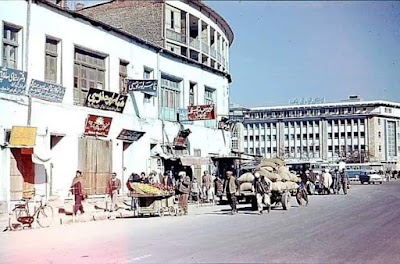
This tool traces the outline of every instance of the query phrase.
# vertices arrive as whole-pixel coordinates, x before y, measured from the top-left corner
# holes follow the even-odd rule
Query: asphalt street
[[[33,263],[93,263],[97,264],[120,263],[400,263],[400,180],[376,185],[352,185],[348,195],[311,196],[308,207],[299,207],[292,198],[292,207],[288,212],[276,207],[270,214],[258,215],[251,211],[247,205],[239,205],[239,215],[229,215],[227,206],[192,208],[189,216],[175,217],[160,217],[120,219],[113,221],[91,222],[53,228],[4,233],[0,235],[0,263],[8,264]]]

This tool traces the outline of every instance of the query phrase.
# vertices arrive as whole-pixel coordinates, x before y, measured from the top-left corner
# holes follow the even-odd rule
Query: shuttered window
[[[106,73],[105,64],[105,56],[98,55],[98,54],[85,51],[79,49],[75,49],[74,70],[74,104],[78,105],[82,105],[85,101],[88,92],[90,88],[95,88],[105,90],[105,71]]]
[[[120,61],[119,68],[119,86],[121,94],[126,92],[125,85],[125,80],[127,77],[127,67],[129,64],[129,62],[124,61]]]
[[[182,80],[179,80],[163,76],[161,80],[161,96],[160,100],[161,106],[161,119],[171,121],[176,121],[178,110],[180,106],[180,90]]]
[[[57,82],[58,64],[58,47],[59,41],[50,38],[46,38],[45,51],[45,80],[51,82]]]
[[[15,26],[7,25],[9,24],[4,24],[3,31],[3,42],[2,40],[3,47],[2,51],[3,57],[3,67],[9,67],[7,68],[17,69],[18,65],[18,59],[19,37],[19,33],[21,29],[21,28]]]

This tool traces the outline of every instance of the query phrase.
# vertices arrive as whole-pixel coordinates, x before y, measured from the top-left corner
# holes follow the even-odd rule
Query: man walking
[[[108,182],[107,187],[107,193],[111,199],[111,206],[110,211],[112,212],[114,211],[116,207],[116,203],[119,192],[119,191],[121,188],[121,181],[117,178],[117,174],[115,172],[113,173],[112,174],[111,178]]]
[[[269,194],[270,190],[270,186],[268,182],[265,180],[264,176],[261,177],[259,172],[254,173],[255,178],[253,184],[254,190],[256,194],[257,203],[258,207],[259,214],[263,214],[263,202],[267,207],[268,212],[270,212],[270,198]]]
[[[237,202],[236,198],[236,194],[239,190],[239,182],[233,176],[233,172],[231,171],[227,171],[226,174],[226,179],[224,183],[224,192],[225,192],[232,211],[231,212],[232,214],[236,214],[238,212],[236,206]]]
[[[183,210],[185,215],[189,214],[188,213],[188,199],[190,191],[190,180],[189,176],[186,175],[186,172],[182,171],[178,173],[179,179],[177,185],[177,189],[179,196],[179,208]]]
[[[208,172],[209,171],[205,171],[203,176],[202,179],[202,191],[204,196],[204,200],[209,201],[211,197],[210,193],[212,181],[211,176]]]

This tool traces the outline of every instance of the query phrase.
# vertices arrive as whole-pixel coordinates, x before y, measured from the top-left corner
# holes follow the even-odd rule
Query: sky
[[[324,97],[326,102],[335,102],[345,99],[351,95],[357,95],[366,100],[382,99],[400,102],[400,2],[380,1],[354,1],[322,2],[314,1],[306,2],[292,1],[204,1],[228,21],[236,36],[230,50],[230,71],[233,81],[230,87],[231,95],[231,102],[248,107],[278,105],[288,105],[290,100],[305,98],[317,98]],[[82,2],[89,4],[101,2],[96,0]]]

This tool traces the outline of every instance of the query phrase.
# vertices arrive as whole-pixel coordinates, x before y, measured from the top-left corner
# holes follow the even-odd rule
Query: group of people
[[[336,194],[342,189],[344,194],[347,194],[347,190],[349,185],[349,180],[348,176],[345,171],[345,169],[338,170],[338,169],[334,170],[331,174],[329,169],[325,169],[319,176],[314,172],[306,170],[306,171],[300,174],[302,184],[306,184],[309,192],[312,193],[315,191],[315,187],[318,187],[320,193],[325,194],[331,194],[331,191]]]

